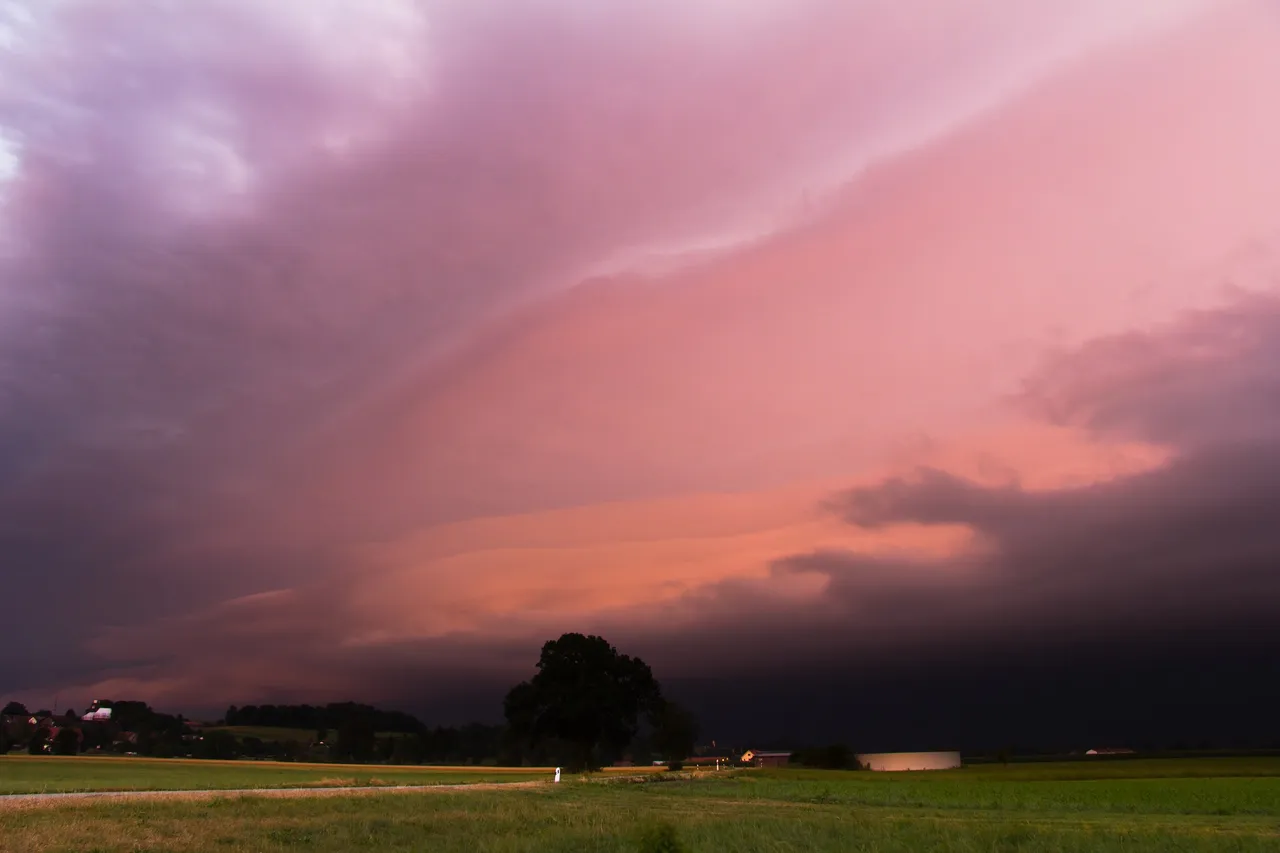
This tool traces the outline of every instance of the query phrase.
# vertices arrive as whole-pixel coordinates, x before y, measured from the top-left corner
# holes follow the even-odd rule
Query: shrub
[[[684,853],[685,848],[680,841],[675,827],[671,823],[662,822],[646,828],[641,834],[639,841],[639,847],[640,853]]]
[[[47,730],[42,728],[33,733],[30,738],[27,745],[28,753],[32,755],[39,755],[45,753],[48,740]]]
[[[64,727],[59,730],[53,741],[53,752],[58,755],[74,755],[79,753],[81,736],[78,730],[68,727]]]

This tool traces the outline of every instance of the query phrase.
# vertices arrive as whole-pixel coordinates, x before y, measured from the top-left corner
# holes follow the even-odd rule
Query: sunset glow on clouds
[[[1033,623],[1052,636],[1196,626],[1223,614],[1250,619],[1278,600],[1269,521],[1248,513],[1280,489],[1275,423],[1280,173],[1280,15],[1270,2],[829,0],[588,3],[584,0],[10,1],[0,5],[0,545],[7,583],[28,605],[10,616],[5,635],[50,639],[0,666],[0,687],[41,703],[51,691],[127,694],[194,709],[225,700],[425,702],[447,716],[452,696],[491,696],[528,668],[542,640],[566,630],[600,630],[674,676],[693,678],[825,654],[867,660],[973,639],[1020,642]],[[1168,593],[1148,607],[1076,607],[1156,583]],[[443,686],[427,699],[403,686],[426,673]],[[1231,512],[1231,537],[1211,532]]]

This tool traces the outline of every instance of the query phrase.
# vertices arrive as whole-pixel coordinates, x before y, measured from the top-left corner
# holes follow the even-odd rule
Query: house
[[[92,704],[85,714],[80,718],[87,722],[103,722],[110,721],[112,716],[112,708],[109,706],[102,706],[102,700],[94,700]]]
[[[1086,751],[1084,755],[1126,755],[1135,754],[1135,750],[1127,748],[1094,748]]]
[[[740,758],[741,763],[751,766],[760,767],[774,767],[787,765],[790,761],[792,753],[788,751],[756,751],[748,750]]]

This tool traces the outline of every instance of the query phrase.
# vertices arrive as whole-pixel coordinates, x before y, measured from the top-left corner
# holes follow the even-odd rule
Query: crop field
[[[657,774],[631,778],[606,773],[592,780],[506,789],[491,787],[282,799],[239,795],[192,799],[87,801],[0,807],[0,850],[187,851],[382,850],[395,851],[739,851],[1280,851],[1280,759],[1209,759],[990,766],[927,774],[884,774],[791,770]]]
[[[0,758],[0,794],[153,790],[190,790],[365,785],[413,785],[516,781],[550,778],[552,771],[527,768],[455,767],[327,764],[257,761],[218,761],[121,757],[66,757],[13,755]]]

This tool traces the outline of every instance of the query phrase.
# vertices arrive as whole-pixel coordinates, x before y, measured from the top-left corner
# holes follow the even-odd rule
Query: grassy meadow
[[[736,773],[652,774],[638,782],[607,774],[593,781],[504,790],[488,788],[283,799],[235,795],[210,800],[98,801],[0,807],[0,850],[181,851],[387,850],[396,851],[707,851],[1275,851],[1280,850],[1280,759],[1195,759],[993,766],[935,773],[883,774],[788,770],[755,770]]]

